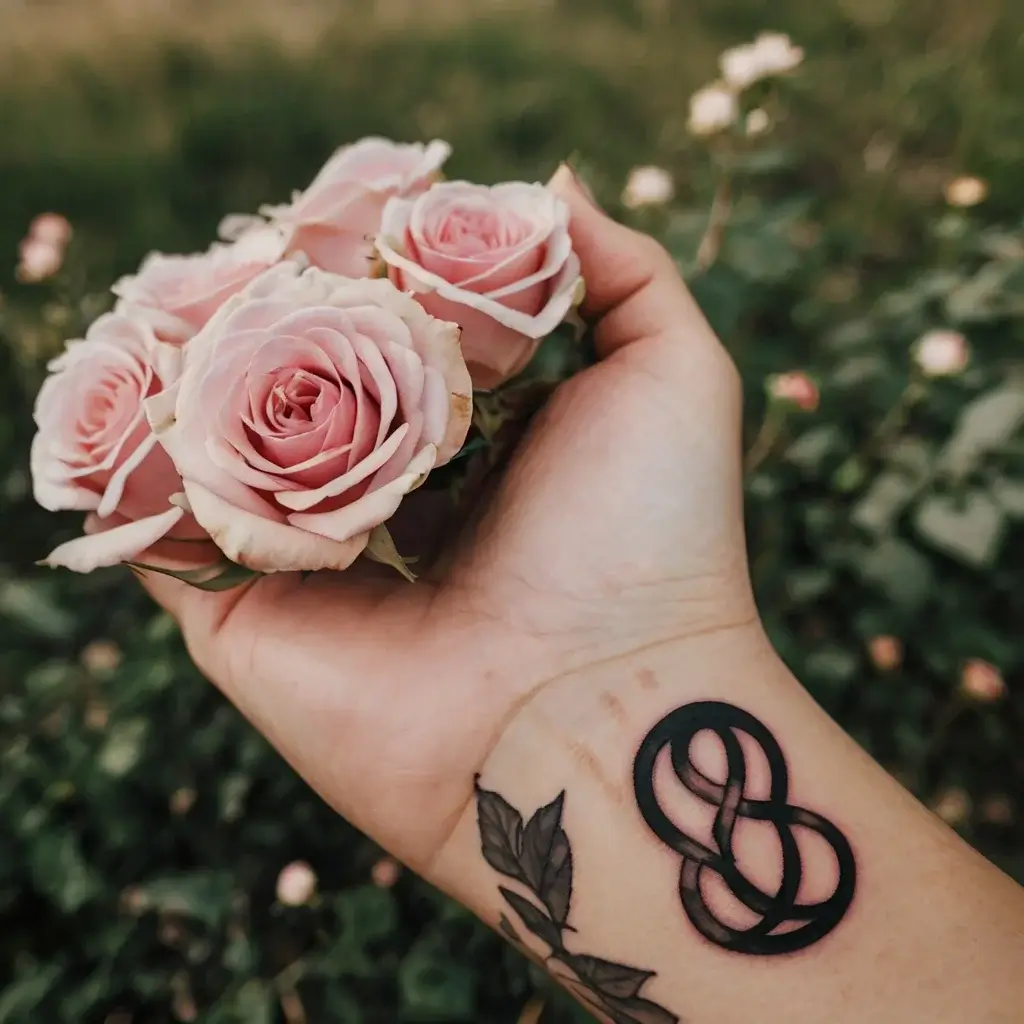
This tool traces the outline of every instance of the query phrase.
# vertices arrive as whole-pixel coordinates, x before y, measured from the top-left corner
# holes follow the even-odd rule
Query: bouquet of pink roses
[[[213,542],[221,555],[194,570],[165,570],[195,585],[220,589],[262,573],[348,568],[361,554],[409,572],[386,526],[405,498],[445,464],[442,487],[461,495],[467,476],[495,463],[500,440],[514,431],[552,386],[585,365],[578,313],[584,287],[570,237],[568,207],[543,185],[516,182],[489,186],[440,180],[450,147],[442,142],[406,145],[370,137],[335,153],[308,188],[283,206],[264,207],[258,216],[229,215],[220,226],[221,239],[201,254],[148,256],[136,273],[113,284],[117,303],[52,362],[36,403],[31,465],[36,499],[45,509],[86,511],[84,535],[54,549],[44,563],[83,572],[123,562],[134,565],[156,544]]]

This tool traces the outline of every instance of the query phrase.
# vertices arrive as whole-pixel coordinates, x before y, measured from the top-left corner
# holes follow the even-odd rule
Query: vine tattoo
[[[478,821],[483,857],[494,870],[522,885],[533,899],[505,886],[498,887],[505,901],[522,926],[552,950],[544,963],[558,963],[571,973],[553,972],[581,1001],[618,1024],[677,1024],[679,1018],[659,1005],[640,996],[640,990],[655,973],[588,955],[570,952],[565,945],[565,934],[575,931],[568,923],[572,893],[573,863],[571,847],[561,823],[565,793],[535,812],[528,822],[498,793],[482,789],[476,780],[476,792]],[[502,914],[499,928],[523,953],[531,954],[510,919]]]
[[[856,865],[849,842],[836,826],[818,813],[788,804],[788,771],[783,752],[771,732],[756,717],[728,703],[707,701],[687,704],[670,713],[652,729],[641,744],[634,763],[634,788],[638,807],[647,825],[660,841],[682,856],[679,890],[684,911],[696,930],[718,947],[744,954],[773,955],[801,950],[820,940],[839,924],[853,900],[856,882]],[[688,791],[702,801],[717,808],[712,831],[715,848],[704,845],[679,829],[664,811],[654,790],[654,772],[657,758],[667,747],[675,774]],[[776,892],[766,892],[744,875],[733,852],[733,833],[740,818],[771,823],[777,833],[781,851],[781,882]],[[795,826],[817,833],[833,850],[839,870],[833,894],[818,902],[800,902],[799,891],[803,871],[801,853],[793,832]],[[741,928],[725,923],[706,902],[700,885],[704,872],[717,874],[734,897],[759,919],[751,927]],[[727,767],[724,783],[707,778],[693,763],[690,746],[700,732],[714,732],[724,747]],[[739,734],[745,733],[762,749],[770,769],[770,791],[766,800],[746,796],[747,765]]]

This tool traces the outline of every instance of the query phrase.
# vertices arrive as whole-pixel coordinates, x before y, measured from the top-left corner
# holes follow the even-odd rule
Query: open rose
[[[31,467],[36,501],[49,510],[88,510],[85,536],[57,547],[46,560],[48,564],[84,572],[130,559],[170,533],[177,537],[199,537],[192,519],[168,500],[183,487],[170,458],[157,442],[144,415],[143,402],[176,378],[181,357],[180,351],[157,341],[149,328],[115,312],[101,317],[89,328],[85,339],[69,342],[65,352],[49,364],[50,373],[36,398],[35,419],[38,429],[31,448]]]
[[[168,255],[153,252],[145,258],[137,274],[121,277],[111,289],[120,299],[118,309],[151,325],[160,340],[176,344],[184,344],[203,326],[226,299],[240,291],[252,280],[282,258],[285,251],[285,235],[279,230],[264,224],[247,231],[231,244],[215,243],[206,252],[186,255]]]
[[[147,402],[147,415],[178,466],[191,511],[228,558],[261,572],[346,568],[367,547],[371,531],[391,517],[403,499],[436,466],[448,461],[463,444],[471,417],[471,382],[460,351],[458,325],[437,321],[385,280],[352,280],[285,261],[226,304],[188,346],[184,373],[175,386]]]
[[[461,324],[463,350],[476,388],[492,388],[524,369],[543,338],[552,332],[582,298],[580,263],[572,247],[569,231],[569,211],[565,203],[541,184],[509,183],[490,187],[460,182],[436,184],[416,200],[393,199],[386,208],[377,247],[395,285],[414,294],[418,302],[432,315]]]
[[[428,144],[399,144],[383,138],[369,137],[335,152],[305,191],[296,193],[289,205],[265,207],[261,212],[287,231],[289,238],[289,252],[303,252],[317,267],[351,277],[367,277],[372,269],[373,239],[379,229],[384,208],[389,198],[416,196],[429,187],[452,150],[446,142],[436,140]],[[228,220],[226,230],[243,225],[245,220]]]

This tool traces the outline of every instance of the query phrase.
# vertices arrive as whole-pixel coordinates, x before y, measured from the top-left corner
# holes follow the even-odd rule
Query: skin
[[[763,634],[752,597],[743,536],[741,470],[741,391],[737,372],[660,245],[606,218],[565,166],[550,184],[571,206],[573,238],[589,289],[583,315],[596,325],[600,363],[561,387],[522,444],[486,513],[462,537],[443,576],[416,584],[354,573],[269,577],[225,594],[208,594],[153,574],[142,582],[178,620],[195,661],[329,804],[399,858],[495,924],[502,909],[498,877],[481,859],[473,787],[476,774],[527,815],[566,789],[566,825],[576,865],[573,903],[579,951],[658,971],[643,994],[689,1021],[1011,1021],[1018,1005],[1017,973],[1024,964],[1024,904],[1020,891],[932,818],[834,727],[782,665]],[[678,904],[679,857],[658,843],[638,818],[629,779],[630,762],[647,730],[673,707],[708,697],[734,702],[765,721],[787,753],[795,803],[823,812],[847,834],[858,857],[858,892],[848,919],[811,951],[788,958],[746,958],[718,950],[694,933]],[[753,867],[770,866],[778,850],[754,843]]]

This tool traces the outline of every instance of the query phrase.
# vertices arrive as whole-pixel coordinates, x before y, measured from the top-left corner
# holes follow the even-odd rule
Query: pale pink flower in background
[[[721,83],[714,83],[699,90],[691,96],[688,125],[689,131],[695,136],[709,136],[729,128],[737,120],[739,109],[736,98],[732,91]]]
[[[972,802],[968,793],[960,787],[950,787],[939,794],[932,804],[932,811],[947,824],[953,827],[957,827],[966,823],[972,811]]]
[[[934,377],[957,375],[966,368],[970,355],[969,346],[965,337],[960,332],[944,329],[936,329],[927,332],[919,338],[913,347],[912,354],[917,366],[925,376]]]
[[[315,873],[308,863],[300,860],[289,864],[280,872],[276,885],[276,897],[278,902],[286,906],[298,907],[308,904],[317,892],[318,879]]]
[[[416,200],[393,199],[386,208],[377,248],[396,287],[409,292],[431,315],[458,323],[463,328],[462,348],[476,388],[491,389],[523,370],[543,339],[559,326],[584,297],[579,260],[571,245],[568,205],[543,185],[514,182],[490,186],[454,182],[435,185]]]
[[[745,125],[746,134],[750,137],[756,137],[766,133],[772,128],[772,123],[771,118],[767,111],[761,108],[755,108],[748,113],[746,118]]]
[[[903,660],[903,645],[900,639],[890,635],[879,635],[870,639],[868,647],[870,658],[874,665],[881,671],[888,672],[899,668]]]
[[[66,247],[72,235],[72,228],[70,222],[62,215],[56,213],[48,212],[39,215],[31,222],[28,233],[30,237],[60,248]]]
[[[818,408],[820,397],[817,385],[807,374],[800,371],[792,371],[771,376],[767,383],[767,389],[770,396],[774,400],[791,404],[807,412],[813,412]]]
[[[449,461],[463,445],[471,418],[471,382],[459,346],[459,326],[437,320],[384,279],[350,280],[285,260],[229,301],[188,345],[183,375],[172,388],[148,401],[146,414],[181,474],[188,503],[196,519],[230,559],[261,572],[347,568],[366,548],[372,531],[394,515],[401,502],[436,467]]]
[[[1007,689],[1004,678],[996,667],[982,659],[970,659],[963,666],[960,683],[960,691],[963,696],[979,703],[993,703],[999,701],[1006,695]]]
[[[384,857],[377,861],[373,866],[371,873],[373,884],[380,888],[388,889],[397,884],[401,874],[401,867],[395,860],[389,857]]]
[[[174,344],[184,344],[203,326],[224,302],[284,256],[286,239],[281,230],[261,224],[244,233],[233,243],[214,243],[206,252],[184,255],[169,255],[155,252],[147,256],[136,273],[120,278],[110,290],[120,298],[116,309],[150,325],[159,340]]]
[[[108,640],[93,640],[82,651],[80,657],[81,662],[88,672],[97,675],[106,675],[115,671],[120,665],[123,659],[123,654],[119,647],[113,642]]]
[[[622,196],[622,202],[627,208],[634,209],[646,206],[664,205],[672,200],[675,192],[673,178],[667,170],[656,166],[641,166],[633,169],[629,175]]]
[[[314,266],[350,277],[369,277],[373,268],[373,241],[380,227],[384,209],[389,199],[396,197],[408,198],[421,194],[436,180],[452,149],[447,143],[439,140],[426,144],[402,144],[378,137],[368,137],[336,151],[305,191],[295,193],[290,204],[264,207],[260,212],[287,231],[289,252],[303,252]],[[234,218],[224,225],[229,231],[245,222]]]
[[[955,207],[964,208],[970,207],[980,204],[987,198],[989,189],[987,183],[982,179],[975,176],[961,176],[950,181],[945,190],[945,197],[948,204]]]
[[[64,258],[64,247],[42,239],[29,236],[20,243],[19,250],[19,260],[16,270],[16,276],[19,281],[30,284],[38,283],[55,275],[61,268]]]
[[[167,453],[159,445],[145,417],[142,403],[175,380],[180,369],[180,351],[157,341],[148,327],[115,312],[100,317],[89,329],[84,339],[69,342],[64,353],[49,363],[49,373],[34,404],[37,432],[31,447],[31,468],[36,501],[46,509],[87,511],[84,536],[61,545],[46,558],[46,564],[84,572],[131,559],[167,535],[196,537],[200,535],[182,509],[172,504],[170,498],[182,490],[181,481]]]
[[[1016,810],[1014,802],[1008,794],[993,794],[985,799],[979,810],[979,817],[986,823],[1001,826],[1007,826],[1013,824],[1016,816]]]

